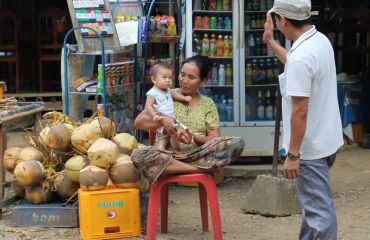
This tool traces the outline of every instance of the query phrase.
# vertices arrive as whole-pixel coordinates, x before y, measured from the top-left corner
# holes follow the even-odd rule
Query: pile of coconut
[[[132,163],[130,155],[134,149],[140,147],[135,137],[127,133],[116,134],[114,123],[107,117],[96,117],[82,123],[78,124],[68,117],[52,112],[42,116],[50,119],[44,128],[37,134],[29,134],[29,141],[31,146],[25,148],[13,147],[7,148],[4,153],[4,166],[7,171],[14,174],[12,188],[17,196],[23,197],[35,204],[47,203],[59,199],[67,202],[77,200],[77,190],[80,188],[84,190],[101,190],[108,187],[133,188],[138,188],[142,191],[148,191],[149,183],[143,179]]]

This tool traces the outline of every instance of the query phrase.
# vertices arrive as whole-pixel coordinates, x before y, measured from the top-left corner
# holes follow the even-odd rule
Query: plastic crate
[[[98,239],[108,239],[129,237],[140,236],[141,229],[140,210],[139,190],[134,188],[124,189],[115,188],[113,189],[106,189],[98,191],[86,191],[78,190],[79,202],[80,233],[83,240]]]

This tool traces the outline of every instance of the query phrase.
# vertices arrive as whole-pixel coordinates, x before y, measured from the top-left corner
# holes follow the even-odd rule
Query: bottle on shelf
[[[229,36],[229,46],[230,44],[229,50],[230,48],[229,52],[229,56],[232,56],[233,52],[233,41],[232,36]]]
[[[227,16],[224,18],[224,29],[228,29],[228,30],[232,29],[232,25],[231,18]]]
[[[260,59],[259,63],[258,66],[259,64],[258,76],[258,80],[259,84],[264,84],[266,81],[266,66],[264,60],[265,59]]]
[[[198,0],[199,2],[201,2],[201,10],[208,10],[209,2],[208,4],[209,0],[200,0],[202,1]],[[196,1],[198,1],[196,0],[194,0]]]
[[[223,16],[222,18],[221,16],[217,18],[217,29],[224,29],[224,21]]]
[[[266,6],[266,1],[265,0],[261,0],[260,3],[260,10],[266,10],[267,9]]]
[[[193,9],[196,10],[201,10],[202,8],[202,1],[197,0],[193,0]]]
[[[193,36],[194,37],[193,40],[193,49],[195,50],[193,50],[196,54],[201,55],[202,53],[202,40],[201,40],[199,35],[195,33]]]
[[[234,106],[233,103],[233,99],[228,99],[227,103],[226,104],[227,121],[231,122],[234,121],[233,114],[233,110]]]
[[[223,5],[223,1],[221,0],[217,0],[216,3],[216,10],[218,11],[222,11],[223,6],[221,5]]]
[[[216,64],[216,62],[214,62],[211,69],[212,81],[212,85],[218,85],[218,72]]]
[[[202,48],[201,52],[202,54],[200,55],[204,56],[208,56],[209,54],[209,48],[210,48],[209,44],[210,46],[209,41],[208,34],[204,34],[204,36],[202,40]]]
[[[226,120],[226,100],[225,95],[222,94],[220,97],[219,101],[219,105],[218,112],[219,110],[220,120],[221,122],[225,122]]]
[[[215,11],[216,9],[216,0],[209,0],[209,10],[211,11]]]
[[[222,2],[223,6],[222,4],[223,9],[221,10],[226,11],[230,11],[231,9],[231,0],[223,0]]]
[[[204,16],[202,19],[202,29],[209,29],[210,27],[210,20],[208,16]]]
[[[257,29],[263,28],[260,26],[263,26],[263,22],[261,21],[263,21],[260,14],[256,15],[256,25],[255,23]]]
[[[224,86],[225,84],[225,69],[224,64],[220,64],[220,66],[218,72],[218,78],[219,84],[220,86]]]
[[[194,23],[194,28],[199,29],[203,28],[202,27],[203,21],[201,16],[195,16]]]
[[[273,84],[274,82],[274,75],[272,66],[271,61],[272,60],[268,58],[266,61],[266,76],[267,84]]]
[[[251,63],[247,63],[247,65],[245,75],[245,84],[248,85],[252,85],[252,65]]]
[[[257,118],[258,120],[262,120],[265,119],[265,106],[263,101],[262,90],[260,90],[258,91],[257,104]]]
[[[256,47],[255,43],[254,36],[253,34],[249,34],[248,37],[249,54],[249,56],[256,56]]]
[[[275,119],[277,114],[278,100],[279,95],[279,91],[278,89],[275,91],[274,106],[274,113]]]
[[[251,26],[251,18],[250,14],[246,14],[245,17],[245,30],[250,30]]]
[[[259,71],[258,66],[257,59],[253,59],[252,62],[252,81],[253,85],[259,84]]]
[[[229,39],[227,35],[224,36],[223,45],[223,54],[225,57],[230,56],[231,56],[230,51],[230,44]]]
[[[223,40],[222,35],[218,35],[218,38],[216,44],[216,54],[219,58],[220,57],[224,56],[223,45]]]
[[[217,29],[217,18],[215,16],[211,16],[213,17],[210,17],[210,29]]]
[[[217,51],[216,48],[216,38],[215,34],[211,34],[210,45],[209,56],[216,56]]]
[[[226,85],[233,85],[232,72],[231,64],[227,64],[225,72],[226,78]]]
[[[252,10],[257,11],[255,10],[260,10],[260,0],[252,0]]]
[[[255,14],[251,14],[251,15],[250,19],[251,18],[250,22],[251,20],[250,27],[251,29],[255,29],[256,27],[256,18]]]
[[[274,107],[272,103],[272,100],[270,90],[267,90],[266,95],[266,107],[265,111],[266,119],[271,120],[273,120],[274,116]]]
[[[262,41],[260,36],[257,32],[255,39],[256,57],[257,56],[258,56],[262,55],[261,44]]]

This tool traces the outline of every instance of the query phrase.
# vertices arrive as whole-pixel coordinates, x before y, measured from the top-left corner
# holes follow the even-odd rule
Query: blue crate
[[[31,226],[59,227],[70,227],[72,228],[79,227],[78,206],[73,206],[69,205],[65,206],[65,204],[61,203],[53,203],[36,205],[28,203],[24,203],[19,205],[15,206],[10,209],[11,214],[9,216],[9,225],[20,227]]]

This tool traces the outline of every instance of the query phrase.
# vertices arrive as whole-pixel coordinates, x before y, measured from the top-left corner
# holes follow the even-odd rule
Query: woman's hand
[[[264,24],[264,28],[263,39],[266,43],[271,44],[274,40],[273,31],[274,27],[271,15],[271,13],[267,13],[266,18],[266,22]]]

